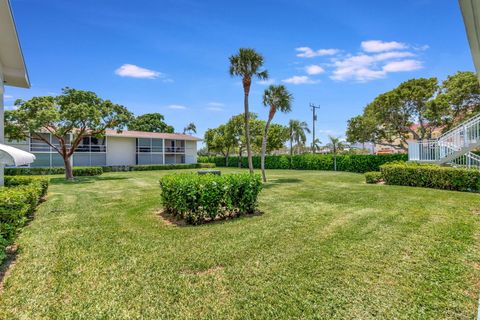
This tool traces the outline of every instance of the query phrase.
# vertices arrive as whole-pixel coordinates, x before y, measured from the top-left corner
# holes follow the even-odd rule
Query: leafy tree
[[[286,113],[291,111],[291,105],[293,98],[292,94],[282,85],[274,86],[276,85],[271,85],[264,91],[263,98],[263,105],[269,107],[269,112],[268,119],[265,126],[262,143],[261,152],[261,168],[263,181],[266,182],[265,165],[265,156],[267,147],[267,143],[270,125],[273,118],[276,112],[278,111]]]
[[[460,71],[455,74],[447,77],[447,79],[443,81],[440,88],[440,92],[431,107],[432,116],[437,122],[438,126],[445,126],[445,131],[474,115],[480,112],[480,85],[474,72],[460,72]]]
[[[268,131],[268,135],[266,149],[266,153],[269,154],[273,151],[278,150],[283,148],[286,142],[289,138],[289,131],[288,127],[278,124],[272,123]]]
[[[197,130],[196,132],[196,125],[192,122],[191,122],[184,128],[183,132],[184,134],[188,133],[192,133],[196,134]]]
[[[163,114],[157,113],[148,113],[138,116],[128,123],[128,130],[151,132],[166,133],[173,133],[175,128],[165,123]]]
[[[209,151],[218,152],[222,154],[225,157],[226,165],[228,165],[228,159],[230,154],[236,145],[235,136],[234,138],[233,133],[227,125],[223,124],[216,128],[208,129],[205,133],[204,139],[206,144]]]
[[[334,156],[334,171],[338,170],[337,169],[337,155],[338,151],[342,151],[345,147],[344,143],[343,143],[339,137],[331,136],[329,136],[329,141],[330,141],[327,145],[330,149],[332,152]]]
[[[290,151],[290,157],[291,163],[293,160],[293,142],[295,142],[299,145],[304,145],[306,141],[306,133],[310,133],[310,128],[309,130],[308,125],[305,121],[295,120],[294,121],[293,119],[289,121],[289,129]]]
[[[27,101],[19,100],[15,101],[16,110],[9,111],[6,117],[7,121],[5,130],[10,139],[22,140],[28,138],[40,140],[47,144],[61,155],[64,161],[66,179],[73,180],[73,172],[71,162],[71,157],[84,138],[88,136],[103,136],[106,129],[113,129],[122,130],[131,119],[132,115],[125,107],[100,98],[94,92],[78,90],[66,87],[62,90],[62,94],[58,96],[35,97]],[[50,133],[54,139],[48,139],[41,133]]]
[[[252,78],[267,79],[269,74],[266,70],[260,71],[261,67],[263,66],[264,60],[263,56],[251,48],[240,48],[238,53],[229,57],[230,63],[229,72],[231,76],[238,76],[242,78],[242,83],[244,91],[244,117],[245,135],[249,169],[251,174],[253,171],[252,155],[250,141],[249,116],[250,116],[248,99],[252,80]]]
[[[363,144],[363,145],[367,142],[373,141],[374,139],[375,127],[375,123],[365,115],[359,115],[348,120],[347,130],[346,132],[347,138],[347,142],[354,143],[358,142]]]

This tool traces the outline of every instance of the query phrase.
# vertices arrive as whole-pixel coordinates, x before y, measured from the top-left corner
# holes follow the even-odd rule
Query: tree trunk
[[[241,168],[242,168],[242,148],[239,148],[238,164],[238,167]]]
[[[336,158],[336,154],[334,154],[334,171],[337,171],[337,165]]]
[[[294,168],[293,167],[293,140],[294,139],[290,138],[290,166],[291,168],[290,169]]]
[[[262,142],[261,159],[261,167],[263,182],[267,182],[265,171],[265,158],[266,150],[268,135],[269,126],[272,119],[271,120],[270,116],[266,124],[263,138]]]
[[[251,83],[251,79],[248,78],[243,80],[244,94],[244,107],[245,117],[244,115],[245,121],[245,131],[246,143],[248,162],[249,169],[250,173],[253,173],[253,165],[251,149],[250,141],[249,120],[249,102],[248,100],[249,96],[249,92]]]
[[[65,178],[68,180],[74,180],[73,171],[73,169],[70,161],[70,157],[64,157],[65,176]]]
[[[229,165],[229,153],[227,153],[225,157],[225,166],[228,167]]]

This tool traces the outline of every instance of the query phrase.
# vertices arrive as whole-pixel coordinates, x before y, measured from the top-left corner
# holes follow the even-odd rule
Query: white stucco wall
[[[189,164],[196,163],[197,163],[197,141],[186,141],[185,144],[185,163]]]
[[[112,137],[107,137],[107,142],[106,165],[136,165],[136,138]]]

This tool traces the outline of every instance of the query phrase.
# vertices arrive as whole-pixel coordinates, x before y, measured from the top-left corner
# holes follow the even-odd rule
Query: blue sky
[[[321,105],[316,129],[324,143],[328,134],[344,136],[347,119],[362,112],[364,106],[379,94],[410,78],[435,76],[441,79],[460,70],[474,70],[457,0],[349,1],[282,0],[262,1],[194,1],[184,0],[140,1],[88,0],[76,1],[48,0],[11,0],[17,26],[32,85],[31,89],[6,88],[6,106],[11,107],[14,99],[59,93],[64,86],[95,91],[102,97],[124,105],[136,115],[159,111],[179,132],[190,121],[196,122],[199,137],[208,128],[224,123],[229,117],[243,111],[243,93],[239,79],[231,78],[228,73],[228,57],[242,47],[252,47],[264,55],[266,68],[270,73],[272,83],[284,83],[295,96],[292,113],[276,116],[275,122],[285,124],[292,118],[311,122],[310,102]],[[250,100],[251,110],[265,120],[268,111],[261,104],[261,96],[266,84],[253,83]]]

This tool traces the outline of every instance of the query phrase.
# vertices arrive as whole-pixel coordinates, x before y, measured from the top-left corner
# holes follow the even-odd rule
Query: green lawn
[[[280,170],[267,172],[271,179],[260,196],[260,209],[265,214],[195,227],[180,227],[166,224],[156,213],[160,209],[158,180],[166,171],[111,173],[95,178],[80,178],[74,183],[64,183],[60,177],[53,179],[46,202],[41,205],[35,219],[19,237],[20,253],[0,296],[0,319],[243,319],[342,318],[427,319],[471,319],[475,317],[480,286],[480,194],[380,185],[366,185],[361,174]]]

